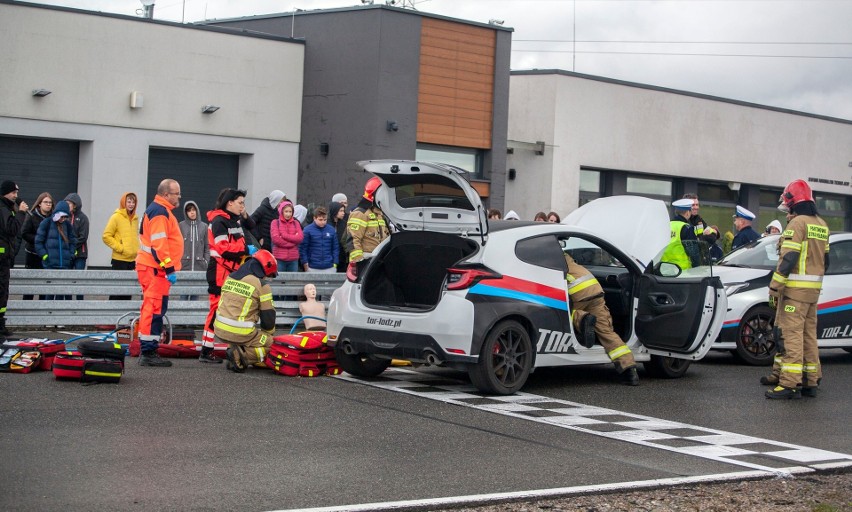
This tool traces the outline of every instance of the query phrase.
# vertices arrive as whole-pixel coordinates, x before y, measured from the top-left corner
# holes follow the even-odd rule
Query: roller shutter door
[[[180,211],[175,213],[179,220],[184,220],[183,207],[186,201],[195,201],[201,210],[202,220],[206,221],[206,212],[212,208],[219,193],[223,188],[231,187],[235,188],[238,184],[239,155],[158,149],[150,149],[149,154],[149,165],[147,195],[149,203],[156,194],[156,188],[163,179],[170,178],[177,180],[180,184],[182,194]]]
[[[69,193],[77,191],[79,158],[79,142],[31,138],[0,136],[0,169],[2,169],[2,180],[11,180],[17,183],[20,190],[19,197],[31,207],[39,194],[46,191],[52,195],[55,201],[61,200]],[[21,248],[16,259],[16,265],[24,266],[24,249]],[[83,198],[85,202],[91,198]]]

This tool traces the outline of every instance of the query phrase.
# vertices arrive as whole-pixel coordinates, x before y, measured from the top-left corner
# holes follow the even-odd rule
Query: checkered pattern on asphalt
[[[831,464],[852,465],[852,455],[822,450],[644,416],[525,393],[508,396],[483,395],[469,383],[421,372],[391,367],[375,379],[359,379],[344,373],[336,378],[388,390],[546,424],[612,439],[727,463],[759,470],[782,472],[818,465]]]

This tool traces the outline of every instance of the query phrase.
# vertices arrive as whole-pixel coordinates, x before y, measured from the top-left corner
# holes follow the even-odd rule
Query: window
[[[852,241],[843,241],[830,244],[829,259],[829,267],[826,273],[827,275],[846,274],[852,274]]]
[[[579,207],[597,198],[601,197],[601,171],[582,169],[581,168],[579,178]]]
[[[483,179],[482,166],[482,151],[476,149],[434,145],[426,144],[418,144],[415,153],[415,160],[425,162],[434,162],[448,164],[461,168],[471,173],[472,177],[479,179]]]
[[[559,244],[554,236],[547,235],[538,237],[530,238],[518,241],[515,248],[515,254],[520,260],[530,264],[561,271],[565,271],[567,267]]]
[[[628,175],[626,185],[626,193],[647,196],[664,196],[669,199],[672,195],[672,182],[669,180],[660,179],[642,178]]]
[[[846,222],[846,218],[848,214],[846,208],[848,199],[842,196],[835,196],[818,193],[814,194],[817,210],[822,218],[824,219],[832,231],[843,231],[847,229]]]

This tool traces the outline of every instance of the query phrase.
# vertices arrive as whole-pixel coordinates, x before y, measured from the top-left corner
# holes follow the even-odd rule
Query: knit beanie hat
[[[285,193],[280,190],[275,190],[271,191],[268,197],[271,208],[277,208],[282,199],[285,197]]]
[[[304,205],[297,204],[294,208],[294,216],[301,224],[305,220],[307,213],[307,209]]]
[[[19,190],[17,184],[9,180],[4,180],[0,186],[0,195],[4,196],[12,191]]]
[[[345,194],[341,193],[337,193],[333,195],[332,200],[333,202],[342,203],[346,203],[348,202],[347,197]]]

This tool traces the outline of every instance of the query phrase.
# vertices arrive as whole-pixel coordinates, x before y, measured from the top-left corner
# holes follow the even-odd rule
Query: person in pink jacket
[[[303,239],[303,233],[301,225],[294,217],[294,208],[292,202],[285,200],[278,206],[279,218],[271,222],[270,231],[272,242],[272,252],[278,262],[278,272],[298,272],[299,246]]]

